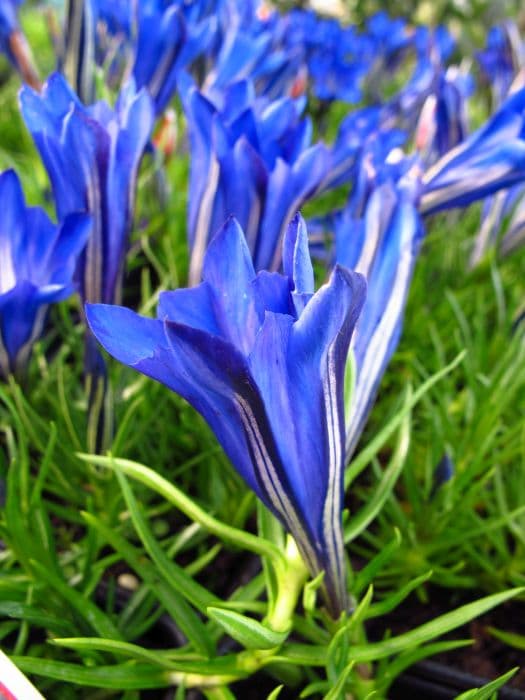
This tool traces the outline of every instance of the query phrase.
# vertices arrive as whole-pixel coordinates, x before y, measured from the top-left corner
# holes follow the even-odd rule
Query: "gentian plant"
[[[73,211],[84,210],[92,214],[93,228],[79,270],[82,297],[85,301],[110,303],[120,299],[125,256],[132,222],[134,197],[138,167],[150,136],[153,123],[153,110],[151,100],[145,91],[136,93],[132,83],[121,93],[114,110],[102,101],[87,107],[83,105],[62,76],[57,73],[50,77],[40,94],[25,86],[20,93],[22,113],[27,126],[32,135],[50,178],[58,217],[63,218]]]
[[[308,252],[306,227],[297,216],[289,226],[283,242],[283,274],[263,272],[256,275],[243,231],[235,220],[230,220],[210,243],[204,262],[202,283],[193,289],[162,293],[156,320],[146,319],[120,307],[88,306],[87,313],[92,331],[106,349],[119,360],[167,385],[185,397],[207,419],[239,473],[293,536],[313,577],[324,571],[324,585],[329,609],[335,618],[348,607],[341,522],[344,452],[344,423],[343,390],[346,359],[353,330],[365,297],[365,283],[361,276],[336,266],[327,285],[314,294],[313,272]]]
[[[467,646],[465,639],[436,639],[512,598],[518,612],[503,610],[509,625],[520,620],[525,576],[523,425],[525,354],[521,324],[525,287],[520,253],[501,260],[492,254],[471,274],[464,261],[479,209],[434,218],[428,215],[481,200],[490,241],[514,214],[501,248],[516,248],[523,236],[523,116],[525,105],[520,39],[512,24],[489,40],[487,83],[475,88],[467,61],[458,64],[466,39],[442,26],[432,29],[379,13],[356,25],[322,18],[313,11],[251,0],[69,0],[64,27],[64,54],[58,60],[42,36],[43,22],[28,8],[26,26],[43,65],[59,65],[40,92],[24,86],[20,107],[45,169],[16,115],[0,109],[0,158],[20,169],[30,198],[56,210],[56,225],[39,209],[27,208],[14,172],[0,174],[0,376],[0,475],[0,641],[12,660],[0,656],[0,694],[19,695],[3,672],[14,664],[49,698],[101,696],[129,700],[176,687],[176,698],[312,697],[327,700],[387,700],[396,677],[425,657]],[[461,699],[486,700],[516,672],[506,658],[495,680]],[[435,609],[436,584],[450,589],[459,607]],[[59,304],[46,316],[46,308],[78,287],[83,304]],[[27,376],[22,377],[35,338],[49,329]],[[496,114],[482,114],[491,102],[488,90],[498,96]],[[6,105],[13,80],[0,87]],[[81,385],[83,348],[86,358],[86,387]],[[156,116],[165,122],[151,141]],[[469,136],[468,119],[483,125]],[[41,188],[47,171],[52,192]],[[10,43],[16,17],[4,35]],[[298,209],[313,222],[309,232]]]

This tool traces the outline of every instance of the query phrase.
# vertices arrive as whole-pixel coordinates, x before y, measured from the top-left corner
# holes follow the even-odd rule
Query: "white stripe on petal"
[[[414,257],[413,250],[413,238],[416,231],[414,221],[414,226],[405,226],[400,247],[399,260],[394,281],[386,308],[367,346],[363,361],[359,369],[351,405],[351,410],[347,420],[346,445],[346,456],[349,460],[361,433],[362,423],[366,416],[370,400],[375,392],[377,382],[383,370],[389,343],[402,316],[412,273]],[[359,335],[359,324],[351,342],[351,352]],[[364,312],[366,314],[366,300]]]
[[[337,598],[341,605],[345,607],[347,598],[344,573],[344,545],[342,532],[341,517],[342,506],[341,499],[341,471],[343,458],[340,431],[340,418],[337,399],[336,365],[335,356],[335,342],[329,348],[326,358],[326,376],[324,384],[324,396],[327,420],[327,431],[329,454],[329,464],[326,496],[323,513],[323,530],[330,571],[328,573],[331,582],[333,581]]]
[[[248,402],[240,394],[235,394],[234,399],[238,409],[241,420],[255,460],[255,467],[264,487],[266,493],[274,508],[281,516],[288,529],[293,536],[301,550],[311,571],[315,572],[319,570],[317,559],[309,541],[308,537],[301,524],[294,507],[288,497],[285,489],[280,480],[267,450],[256,419]]]
[[[192,247],[189,274],[189,282],[190,286],[196,286],[201,280],[202,269],[204,257],[208,244],[210,223],[212,219],[214,201],[218,185],[220,172],[220,165],[217,159],[213,158],[210,167],[206,187],[201,200]]]

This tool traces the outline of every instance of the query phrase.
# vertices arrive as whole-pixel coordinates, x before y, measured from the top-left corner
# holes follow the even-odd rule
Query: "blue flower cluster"
[[[525,90],[515,78],[523,50],[511,25],[493,31],[477,60],[494,90],[495,112],[479,130],[470,133],[466,110],[474,82],[465,68],[451,63],[456,44],[446,29],[415,28],[382,13],[370,19],[363,31],[300,9],[281,15],[255,0],[110,2],[91,0],[93,53],[81,55],[75,66],[98,62],[100,74],[117,94],[113,108],[105,101],[84,104],[61,72],[54,73],[40,90],[26,85],[20,92],[21,111],[50,179],[58,223],[54,225],[40,209],[27,208],[15,173],[0,174],[0,197],[5,211],[0,228],[0,376],[22,373],[44,324],[48,305],[79,290],[91,332],[112,356],[182,395],[207,420],[237,471],[293,536],[313,576],[323,571],[326,603],[334,617],[348,607],[342,525],[344,467],[356,449],[382,377],[400,338],[406,301],[425,230],[424,217],[485,198],[484,224],[474,254],[479,260],[507,213],[516,211],[502,245],[510,250],[525,239]],[[152,135],[155,122],[178,93],[187,129],[190,170],[188,216],[189,288],[161,293],[156,320],[116,305],[120,302],[140,164],[145,152],[154,150]],[[310,237],[298,211],[316,195],[345,190],[346,205],[310,222]],[[322,116],[335,99],[348,107],[332,142],[321,142]],[[0,4],[0,30],[5,45],[17,25],[12,4]],[[406,84],[394,91],[388,88],[407,60],[414,67]],[[324,280],[316,291],[310,253],[318,257]],[[344,381],[350,365],[353,382],[349,402],[345,405]],[[90,40],[78,42],[76,51],[87,52]],[[351,111],[349,103],[365,102]]]

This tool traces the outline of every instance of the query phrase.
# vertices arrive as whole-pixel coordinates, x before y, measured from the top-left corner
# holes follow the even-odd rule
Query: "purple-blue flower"
[[[32,135],[51,180],[58,218],[62,219],[71,212],[85,209],[92,215],[93,227],[81,264],[80,282],[82,295],[85,301],[110,303],[119,300],[124,261],[132,220],[137,171],[152,128],[154,115],[151,100],[145,91],[136,93],[130,84],[121,92],[114,110],[102,101],[87,107],[83,105],[62,76],[57,73],[50,77],[40,94],[27,87],[22,88],[20,96],[23,118]]]
[[[525,52],[519,29],[515,22],[509,19],[502,24],[491,28],[487,35],[486,46],[483,50],[477,52],[476,57],[485,76],[491,87],[494,105],[499,106],[508,95],[510,87],[517,73],[525,64]]]
[[[5,378],[11,373],[18,374],[25,369],[34,342],[41,334],[48,305],[66,298],[75,290],[72,280],[78,256],[85,245],[90,226],[90,218],[84,214],[72,214],[64,219],[60,225],[53,224],[44,211],[36,207],[26,207],[23,193],[17,175],[10,170],[0,174],[0,200],[2,208],[2,216],[0,222],[0,377]]]
[[[202,283],[196,287],[161,294],[156,320],[144,318],[125,308],[101,305],[88,306],[86,313],[93,332],[105,349],[120,361],[157,380],[183,396],[207,420],[236,469],[294,537],[312,574],[325,570],[324,582],[330,611],[336,616],[347,607],[341,515],[343,498],[344,439],[345,433],[343,387],[346,358],[353,330],[365,297],[365,283],[361,276],[336,265],[328,283],[315,292],[304,221],[297,215],[289,226],[283,244],[283,274],[264,271],[256,274],[244,234],[236,221],[230,218],[210,244],[204,262]]]
[[[348,218],[343,215],[336,226],[336,258],[338,263],[349,266],[366,277],[367,283],[367,297],[353,337],[351,346],[355,363],[355,375],[350,407],[347,414],[346,451],[347,460],[352,456],[376,396],[380,381],[400,339],[406,303],[414,268],[424,231],[417,209],[418,184],[409,174],[398,183],[386,181],[374,189],[368,199],[364,215],[361,219]]]
[[[425,100],[420,113],[415,136],[415,145],[423,161],[428,164],[435,162],[439,157],[443,156],[464,140],[468,133],[468,126],[466,106],[473,87],[471,77],[457,66],[451,66],[446,70],[439,70],[436,76],[435,86],[432,92]]]
[[[456,206],[465,206],[500,189],[512,186],[525,179],[525,89],[521,89],[509,97],[487,123],[442,158],[424,174],[422,181],[423,186],[420,210],[425,215]]]
[[[330,164],[329,150],[322,144],[312,145],[312,129],[310,121],[300,117],[302,105],[288,97],[272,102],[255,97],[251,83],[242,81],[229,87],[219,108],[193,87],[184,92],[184,104],[188,122],[191,158],[188,227],[191,252],[190,283],[199,281],[205,250],[213,234],[230,214],[236,217],[245,233],[256,269],[279,270],[281,263],[281,241],[287,225],[295,213],[322,185]]]
[[[154,101],[157,114],[163,111],[174,94],[181,69],[196,56],[201,48],[200,41],[191,35],[182,12],[176,4],[167,5],[156,0],[142,0],[137,5],[137,36],[134,53],[133,76],[138,89],[143,87],[147,88]]]

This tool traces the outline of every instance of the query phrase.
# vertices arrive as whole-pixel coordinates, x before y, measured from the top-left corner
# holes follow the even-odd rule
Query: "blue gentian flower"
[[[74,292],[73,275],[78,257],[86,243],[90,225],[90,218],[84,214],[72,214],[64,219],[60,225],[54,225],[41,208],[26,207],[23,193],[17,176],[13,170],[0,174],[0,201],[2,209],[0,224],[0,377],[6,378],[9,373],[18,374],[24,371],[34,342],[41,334],[48,305],[66,298]]]
[[[235,216],[245,232],[256,269],[279,270],[281,262],[281,240],[287,225],[299,207],[319,189],[327,175],[330,162],[328,149],[322,144],[311,146],[312,128],[309,120],[300,118],[302,104],[288,98],[270,102],[261,98],[255,99],[252,83],[242,81],[229,87],[221,107],[216,106],[193,87],[183,91],[183,100],[188,122],[191,157],[188,227],[191,250],[190,283],[198,282],[207,245],[215,231],[231,213]]]
[[[145,90],[136,93],[131,83],[120,93],[114,111],[103,101],[87,107],[81,103],[61,74],[51,76],[40,95],[27,86],[22,89],[20,96],[23,117],[39,151],[51,181],[58,218],[63,218],[73,211],[86,210],[92,215],[93,224],[86,248],[80,259],[77,273],[83,301],[113,303],[120,300],[125,258],[132,221],[137,172],[145,148],[149,140],[154,119],[153,103]],[[105,378],[105,367],[96,344],[87,332],[86,339],[85,368],[90,392],[90,407],[94,404],[95,378]]]
[[[492,27],[487,35],[486,46],[483,50],[476,53],[476,57],[479,63],[483,73],[491,87],[493,99],[493,104],[497,107],[503,102],[508,95],[510,87],[517,73],[525,64],[525,52],[519,29],[514,21],[508,20],[502,24]]]
[[[122,39],[126,37],[131,37],[133,31],[134,15],[134,4],[128,0],[90,0],[92,6],[94,10],[97,22],[104,25],[104,30],[109,34],[113,36],[120,36]]]
[[[314,281],[304,222],[297,216],[288,227],[283,246],[283,274],[255,271],[243,231],[235,220],[230,219],[209,245],[204,262],[202,283],[198,287],[161,293],[156,320],[144,318],[125,308],[101,305],[88,306],[86,313],[93,332],[105,349],[118,360],[151,377],[180,394],[204,416],[238,472],[293,536],[313,576],[323,570],[329,608],[335,616],[347,607],[341,516],[343,500],[344,436],[343,386],[346,358],[354,326],[365,297],[365,283],[361,276],[336,265],[329,282],[314,294]]]
[[[366,23],[367,32],[376,47],[387,56],[400,50],[406,47],[410,40],[410,32],[404,20],[399,18],[392,18],[384,11],[380,11],[371,16]]]
[[[336,255],[337,262],[364,275],[367,280],[367,297],[352,340],[352,350],[355,362],[355,377],[350,406],[347,417],[346,455],[349,461],[354,451],[375,398],[380,381],[400,338],[406,302],[415,264],[424,230],[417,210],[418,180],[408,174],[396,182],[389,178],[375,186],[367,198],[363,217],[356,217],[351,206],[342,211],[335,221]]]
[[[142,0],[136,3],[120,0],[91,0],[97,25],[96,36],[96,59],[98,64],[110,63],[108,77],[111,83],[111,74],[131,73],[138,89],[147,88],[154,102],[157,115],[163,112],[175,92],[180,72],[202,54],[209,52],[217,34],[217,19],[208,13],[196,12],[203,3],[165,2],[161,0]]]
[[[286,30],[283,37],[284,48],[293,53],[297,51],[301,53],[309,75],[312,93],[319,99],[325,101],[340,100],[351,103],[358,102],[362,96],[362,83],[369,67],[369,59],[365,55],[363,43],[368,45],[368,38],[359,35],[352,26],[343,27],[337,20],[321,18],[312,11],[297,9],[291,11],[283,20]]]
[[[439,71],[436,77],[435,86],[431,94],[426,98],[420,113],[415,136],[415,145],[420,154],[422,161],[429,165],[446,154],[465,139],[468,133],[467,102],[473,88],[472,78],[457,66],[451,66],[445,71]]]
[[[162,112],[175,92],[178,75],[185,61],[183,50],[187,40],[187,30],[183,15],[175,4],[166,7],[157,0],[141,0],[137,6],[137,19],[138,33],[135,49],[135,57],[133,69],[133,75],[138,89],[146,87],[154,100],[156,113]]]
[[[334,143],[330,148],[330,161],[327,175],[324,179],[322,185],[323,191],[345,184],[355,184],[366,153],[373,149],[378,156],[380,160],[384,160],[390,151],[402,145],[406,140],[406,135],[404,131],[394,127],[395,118],[388,106],[374,106],[361,108],[353,111],[340,123]]]
[[[102,101],[86,107],[82,105],[63,77],[57,73],[50,77],[40,94],[25,86],[21,91],[20,98],[23,117],[39,151],[51,181],[58,218],[62,219],[71,212],[85,210],[92,214],[93,228],[81,266],[81,291],[85,301],[111,303],[119,299],[124,259],[132,220],[134,196],[138,167],[151,133],[154,116],[151,100],[144,90],[136,94],[131,83],[121,92],[114,110]]]
[[[227,89],[230,84],[249,79],[256,86],[257,94],[276,99],[292,92],[303,63],[303,52],[283,45],[282,36],[284,19],[275,11],[263,20],[256,16],[248,22],[233,18],[227,27],[224,27],[217,55],[212,57],[210,66],[202,86],[202,92],[213,101],[220,99],[220,93]]]
[[[424,174],[421,204],[421,213],[426,214],[457,206],[464,206],[504,188],[517,184],[525,178],[525,89],[522,89],[509,97],[488,122],[441,159]]]

